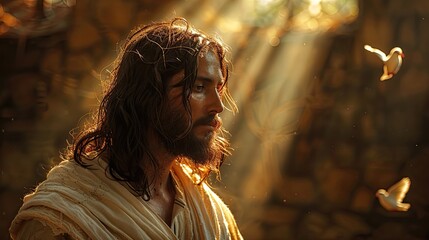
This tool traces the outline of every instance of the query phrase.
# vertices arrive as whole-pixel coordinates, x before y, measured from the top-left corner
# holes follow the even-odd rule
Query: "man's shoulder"
[[[205,193],[210,196],[211,200],[215,202],[221,206],[221,207],[226,208],[227,208],[226,204],[225,203],[222,198],[221,198],[217,192],[217,190],[207,183],[205,182],[201,184],[201,186]]]
[[[211,204],[214,208],[215,206],[217,213],[221,212],[222,214],[223,219],[227,224],[227,225],[231,239],[242,239],[242,237],[238,229],[234,216],[231,211],[229,207],[227,205],[211,186],[210,187],[207,183],[203,183],[203,188],[206,193],[206,194],[210,196]]]
[[[84,174],[93,170],[97,170],[104,169],[105,166],[103,165],[101,160],[97,158],[89,162],[89,161],[81,164],[76,161],[73,159],[63,159],[58,163],[52,167],[49,171],[47,175],[48,178],[52,175],[69,173],[73,175],[79,175]]]

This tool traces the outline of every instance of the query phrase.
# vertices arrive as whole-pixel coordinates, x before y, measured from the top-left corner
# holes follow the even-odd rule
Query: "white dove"
[[[404,54],[401,48],[399,47],[395,47],[390,51],[389,55],[386,56],[386,54],[380,50],[372,47],[368,45],[365,45],[364,48],[369,51],[376,54],[383,62],[384,63],[383,70],[383,74],[380,78],[381,81],[387,80],[393,77],[393,75],[397,73],[399,70],[402,64],[402,59],[404,58]]]
[[[390,187],[387,191],[384,189],[380,189],[377,191],[376,196],[378,198],[380,203],[382,207],[389,211],[406,211],[410,208],[410,204],[408,203],[404,203],[402,202],[405,196],[409,189],[411,183],[410,178],[406,177],[402,179],[397,183]]]

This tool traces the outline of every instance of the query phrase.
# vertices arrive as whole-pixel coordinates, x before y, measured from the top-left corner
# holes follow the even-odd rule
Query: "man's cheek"
[[[191,94],[191,99],[199,102],[203,101],[205,98],[205,94],[203,93],[198,93],[194,92],[192,93]]]

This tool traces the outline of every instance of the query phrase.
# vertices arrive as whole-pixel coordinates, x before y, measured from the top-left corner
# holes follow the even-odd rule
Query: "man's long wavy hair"
[[[149,146],[148,132],[154,129],[159,133],[164,135],[164,129],[160,121],[162,114],[168,103],[167,91],[168,84],[173,75],[184,70],[184,78],[182,82],[182,102],[189,120],[187,129],[181,135],[185,135],[191,131],[191,111],[189,99],[198,72],[198,57],[209,49],[214,50],[218,55],[223,76],[226,84],[229,76],[229,63],[225,57],[227,49],[219,39],[208,36],[189,25],[185,19],[176,18],[168,22],[159,22],[145,25],[131,32],[124,44],[114,66],[109,83],[97,113],[94,113],[93,122],[89,123],[78,135],[74,136],[74,142],[68,148],[64,157],[74,160],[84,167],[90,166],[89,161],[101,156],[108,164],[108,173],[116,180],[126,182],[136,194],[147,200],[151,199],[150,188],[151,184],[159,171],[159,165]],[[212,170],[218,172],[224,156],[230,154],[230,146],[228,141],[224,136],[224,129],[214,138],[214,143],[219,150],[219,160],[212,164],[202,165],[182,157],[181,162],[198,175],[201,183]],[[235,112],[236,106],[225,85],[223,91],[223,101],[228,104],[226,108]],[[151,174],[153,179],[149,179],[148,171],[156,174]]]

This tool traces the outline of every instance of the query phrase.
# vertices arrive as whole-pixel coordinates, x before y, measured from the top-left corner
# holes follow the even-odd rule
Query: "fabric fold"
[[[84,168],[73,161],[65,160],[51,170],[48,174],[47,179],[36,188],[35,192],[25,196],[24,202],[10,228],[11,237],[15,239],[23,223],[30,220],[37,220],[49,226],[55,234],[68,233],[73,239],[242,239],[230,211],[217,195],[204,183],[200,185],[195,185],[179,164],[174,164],[172,171],[173,178],[175,182],[176,192],[175,208],[179,208],[172,220],[172,226],[168,226],[158,215],[154,213],[143,199],[133,194],[122,184],[106,176],[106,163],[99,159],[94,159],[90,168]]]

